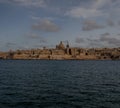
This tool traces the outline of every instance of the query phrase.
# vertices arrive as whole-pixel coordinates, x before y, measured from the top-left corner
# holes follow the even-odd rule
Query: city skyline
[[[64,41],[68,40],[71,46],[76,47],[120,47],[120,17],[119,13],[120,9],[120,1],[118,0],[0,0],[0,51],[7,51],[11,49],[16,50],[16,49],[20,49],[39,48],[44,46],[51,47],[55,47],[56,44],[60,41]]]

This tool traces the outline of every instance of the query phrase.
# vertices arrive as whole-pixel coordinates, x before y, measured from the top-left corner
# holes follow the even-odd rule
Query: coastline
[[[120,47],[118,48],[79,48],[69,47],[69,44],[68,44],[65,46],[61,41],[60,44],[56,45],[56,48],[50,48],[52,49],[46,48],[44,47],[43,49],[39,49],[23,50],[19,50],[13,51],[11,50],[7,52],[0,52],[0,59],[9,60],[7,59],[18,60],[120,60]]]

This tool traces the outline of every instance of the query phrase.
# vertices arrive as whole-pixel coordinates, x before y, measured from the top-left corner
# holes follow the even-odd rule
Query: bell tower
[[[70,53],[69,46],[69,42],[67,40],[66,51],[67,55],[71,54]]]

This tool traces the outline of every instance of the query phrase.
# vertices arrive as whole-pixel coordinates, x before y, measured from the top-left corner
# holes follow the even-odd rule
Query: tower
[[[71,54],[70,53],[69,46],[69,42],[67,40],[66,51],[67,55]]]
[[[69,48],[69,42],[67,41],[66,49],[67,48]]]

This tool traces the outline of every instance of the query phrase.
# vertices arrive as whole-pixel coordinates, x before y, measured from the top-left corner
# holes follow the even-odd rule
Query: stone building
[[[106,59],[110,60],[108,59],[116,60],[120,59],[120,48],[90,48],[92,49],[84,48],[78,48],[70,47],[68,41],[65,47],[65,45],[64,45],[62,41],[57,45],[56,44],[56,48],[46,49],[48,48],[38,49],[22,50],[11,51],[4,53],[0,52],[0,59],[61,59],[59,60],[66,59],[78,59],[80,60],[87,59],[85,60],[92,59],[96,60],[103,59],[101,60]]]

